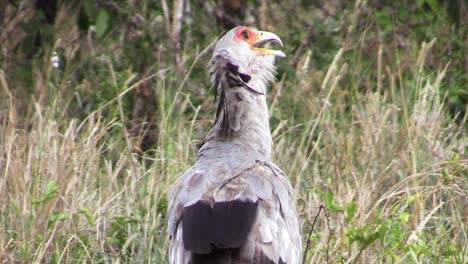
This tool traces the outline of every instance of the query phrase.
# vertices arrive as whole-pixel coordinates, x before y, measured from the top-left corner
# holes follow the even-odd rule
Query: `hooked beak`
[[[283,58],[287,56],[282,52],[283,51],[264,48],[262,47],[268,43],[275,43],[283,47],[283,44],[280,38],[275,34],[270,32],[264,31],[259,31],[258,34],[259,38],[252,44],[251,49],[262,54],[269,55],[273,55],[276,57]]]

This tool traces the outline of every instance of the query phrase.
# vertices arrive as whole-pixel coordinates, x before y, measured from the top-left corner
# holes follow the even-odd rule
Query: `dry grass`
[[[468,143],[464,129],[459,128],[446,117],[440,87],[446,69],[440,71],[434,78],[426,77],[420,69],[416,73],[416,93],[411,100],[408,87],[396,87],[394,79],[402,78],[402,72],[390,73],[391,85],[383,93],[373,92],[358,95],[350,109],[342,109],[340,104],[345,105],[346,96],[337,99],[333,104],[330,99],[347,65],[339,62],[339,52],[323,81],[322,89],[326,90],[320,110],[311,116],[311,122],[304,125],[304,136],[299,139],[289,136],[287,132],[276,138],[278,148],[275,156],[295,179],[295,185],[305,222],[312,222],[321,204],[326,204],[329,211],[328,219],[322,215],[321,230],[314,238],[309,263],[323,262],[327,257],[323,255],[328,251],[333,262],[338,261],[347,263],[406,262],[420,263],[446,261],[460,263],[466,262],[467,221],[467,161],[464,155]],[[444,258],[441,254],[450,246],[457,245],[460,251],[452,257]],[[431,48],[423,45],[418,58],[425,57]],[[422,252],[425,250],[433,253],[432,258]],[[326,84],[329,75],[332,80]],[[329,220],[331,227],[326,226]]]

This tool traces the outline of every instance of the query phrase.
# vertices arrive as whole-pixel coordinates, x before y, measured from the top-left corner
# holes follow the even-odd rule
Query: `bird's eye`
[[[245,39],[249,39],[249,35],[247,31],[243,31],[241,34],[241,36]]]

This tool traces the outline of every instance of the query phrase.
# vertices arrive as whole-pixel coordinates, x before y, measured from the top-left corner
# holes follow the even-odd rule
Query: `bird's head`
[[[239,67],[239,71],[250,75],[260,74],[265,76],[258,76],[267,81],[271,81],[274,70],[274,64],[275,58],[282,58],[286,56],[282,51],[269,48],[265,46],[270,43],[283,46],[281,39],[275,34],[270,32],[256,30],[258,29],[243,26],[239,26],[230,30],[223,36],[219,40],[215,48],[213,55],[214,60],[218,55],[229,60],[233,64]]]
[[[282,47],[283,45],[281,39],[276,34],[265,31],[260,31],[256,29],[243,26],[239,26],[228,31],[225,35],[221,37],[216,46],[214,53],[224,52],[228,52],[232,55],[243,57],[249,56],[250,57],[263,57],[267,56],[280,57],[285,57],[285,55],[282,51],[269,49],[264,47],[267,43],[276,43]]]

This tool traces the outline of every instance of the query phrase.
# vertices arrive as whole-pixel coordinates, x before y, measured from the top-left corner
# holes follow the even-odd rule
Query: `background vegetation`
[[[296,190],[303,231],[306,263],[468,263],[467,114],[468,30],[467,3],[462,0],[372,1],[226,0],[213,1],[189,0],[160,1],[134,0],[32,1],[8,0],[0,3],[0,262],[5,263],[121,263],[167,263],[166,208],[169,185],[193,163],[197,143],[210,128],[214,111],[206,66],[216,37],[222,32],[238,24],[250,25],[277,33],[283,40],[288,57],[278,62],[278,75],[269,95],[275,161],[288,173]]]

